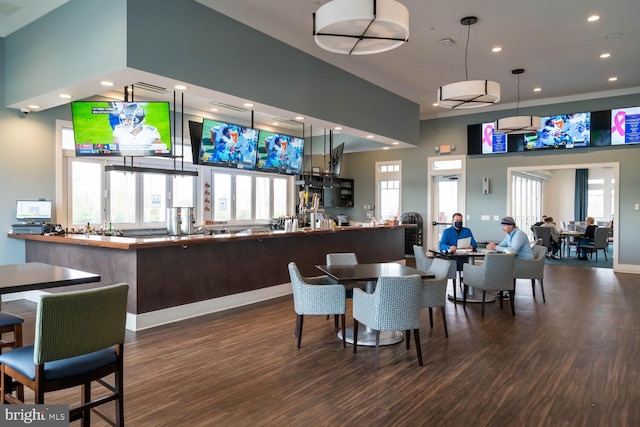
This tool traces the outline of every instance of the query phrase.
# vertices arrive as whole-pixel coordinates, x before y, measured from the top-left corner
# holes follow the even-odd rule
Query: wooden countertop
[[[19,236],[9,232],[7,237],[16,239],[87,246],[127,250],[141,249],[159,247],[217,243],[240,240],[258,240],[287,237],[293,237],[309,235],[317,235],[331,233],[358,232],[371,232],[382,229],[413,228],[416,224],[403,224],[405,225],[391,226],[387,225],[372,227],[337,227],[331,230],[319,230],[303,229],[296,232],[275,231],[249,234],[235,234],[199,235],[147,237],[141,238],[123,237],[75,234],[63,236],[35,235],[24,234]]]

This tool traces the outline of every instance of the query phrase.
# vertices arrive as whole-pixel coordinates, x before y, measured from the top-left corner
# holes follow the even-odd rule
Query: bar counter
[[[140,238],[74,235],[63,236],[15,235],[9,233],[8,237],[25,241],[26,262],[41,262],[96,273],[102,277],[102,284],[126,283],[130,285],[128,313],[133,316],[128,322],[128,328],[135,330],[211,312],[290,294],[289,280],[287,265],[291,260],[297,263],[303,275],[309,276],[318,275],[315,264],[325,264],[325,254],[332,252],[355,252],[362,263],[396,261],[404,258],[405,228],[415,225],[372,227],[339,227],[332,230],[300,230],[296,232],[275,231],[266,233],[174,236]]]

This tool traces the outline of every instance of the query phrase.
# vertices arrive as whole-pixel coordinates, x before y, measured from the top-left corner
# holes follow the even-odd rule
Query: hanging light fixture
[[[437,98],[437,104],[443,108],[458,109],[467,109],[493,105],[500,100],[500,86],[497,82],[486,80],[468,80],[467,56],[470,33],[470,26],[476,23],[479,18],[471,16],[463,18],[460,23],[468,27],[467,40],[465,50],[465,81],[457,82],[442,86],[438,89]]]
[[[516,115],[511,117],[504,118],[497,120],[494,126],[495,132],[505,134],[519,134],[538,131],[541,127],[541,118],[537,116],[522,116],[518,115],[520,98],[520,75],[524,73],[525,70],[520,68],[512,70],[512,74],[517,75],[518,82],[517,89],[518,96],[517,99]]]
[[[408,9],[402,4],[395,0],[332,0],[320,7],[313,15],[313,33],[316,43],[322,48],[331,52],[350,55],[363,55],[380,53],[391,50],[408,41],[409,31],[409,18]]]

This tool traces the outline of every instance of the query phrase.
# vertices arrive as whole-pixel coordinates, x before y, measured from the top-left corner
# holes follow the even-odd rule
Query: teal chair
[[[375,290],[371,295],[358,288],[354,289],[353,301],[354,335],[353,349],[355,354],[357,350],[358,324],[362,323],[375,331],[376,339],[374,365],[374,369],[378,368],[379,363],[380,331],[403,331],[407,350],[410,346],[410,331],[414,330],[415,343],[419,367],[423,365],[419,333],[420,313],[420,305],[422,289],[422,280],[420,275],[411,275],[402,277],[380,277],[377,281]]]
[[[347,347],[344,334],[345,328],[345,316],[346,310],[345,289],[344,285],[327,282],[322,278],[318,281],[314,281],[310,278],[306,278],[302,276],[295,262],[289,262],[288,267],[291,281],[294,304],[294,309],[296,313],[296,319],[295,336],[297,339],[297,348],[301,348],[301,339],[303,327],[304,315],[333,315],[340,316],[342,324],[342,335],[343,347]]]
[[[22,325],[25,321],[20,317],[6,312],[0,311],[0,352],[1,354],[4,348],[9,348],[14,349],[22,346]],[[12,333],[12,340],[5,339],[2,335],[6,333]]]
[[[9,377],[34,391],[35,404],[44,404],[44,393],[81,386],[81,405],[69,409],[69,422],[81,420],[81,426],[89,426],[92,410],[113,426],[124,426],[123,400],[123,360],[128,284],[119,284],[94,289],[53,294],[42,296],[37,307],[34,344],[14,349],[0,356],[2,379],[0,391],[0,404],[8,403],[21,404],[25,403],[12,395],[6,383]],[[91,386],[94,381],[109,390],[108,395],[91,400]],[[115,401],[115,420],[95,408],[100,405]],[[114,383],[110,384],[103,378],[115,373]]]

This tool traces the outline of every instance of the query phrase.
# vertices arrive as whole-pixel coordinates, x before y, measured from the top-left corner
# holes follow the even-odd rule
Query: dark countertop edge
[[[405,224],[396,226],[356,227],[337,227],[331,230],[300,230],[296,232],[272,231],[274,232],[239,235],[228,234],[210,235],[173,236],[150,238],[139,238],[104,236],[93,235],[89,236],[81,235],[57,236],[33,235],[26,234],[16,235],[10,232],[6,235],[10,238],[24,240],[78,245],[126,250],[132,250],[159,247],[192,245],[199,244],[219,243],[228,241],[251,240],[260,240],[277,238],[352,232],[368,232],[383,229],[416,228],[416,224]]]

